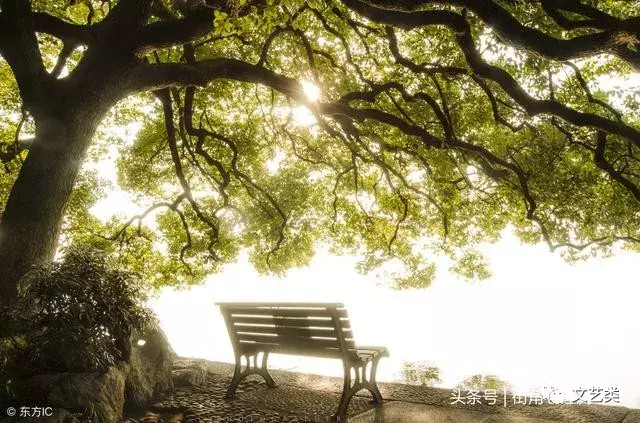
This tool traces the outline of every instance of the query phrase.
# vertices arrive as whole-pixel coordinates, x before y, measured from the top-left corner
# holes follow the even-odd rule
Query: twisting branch
[[[570,67],[571,67],[575,74],[576,78],[587,97],[588,101],[592,103],[597,104],[614,115],[619,122],[622,122],[622,114],[617,110],[607,103],[601,100],[594,97],[591,92],[587,83],[579,69],[576,65],[568,61],[564,63]]]
[[[628,190],[634,197],[640,203],[640,187],[624,176],[622,173],[615,169],[613,165],[607,161],[605,156],[606,152],[607,134],[600,130],[597,135],[597,142],[594,154],[594,161],[598,167],[606,172],[610,177]]]
[[[489,64],[485,61],[477,50],[473,39],[471,27],[463,15],[454,12],[443,10],[436,10],[412,12],[393,11],[375,8],[359,0],[343,0],[343,2],[355,11],[376,22],[408,30],[426,26],[439,25],[450,28],[454,33],[458,45],[462,51],[471,70],[480,77],[494,81],[512,98],[525,109],[530,116],[545,114],[555,115],[577,126],[586,127],[591,127],[622,136],[640,148],[640,131],[616,120],[611,120],[595,114],[578,111],[556,101],[548,100],[538,100],[529,95],[509,73],[503,69]],[[568,54],[560,57],[564,60],[575,56]]]
[[[37,12],[33,14],[33,22],[34,30],[41,33],[49,34],[61,40],[66,44],[73,46],[86,45],[91,44],[97,35],[97,31],[95,27],[74,24],[45,13]]]
[[[522,123],[516,126],[507,121],[500,113],[499,106],[498,102],[494,94],[491,90],[488,84],[483,79],[476,76],[477,75],[472,75],[473,79],[484,92],[489,100],[495,121],[505,126],[515,133],[520,131],[525,125]]]
[[[51,72],[51,77],[58,78],[63,70],[66,63],[71,54],[74,52],[75,44],[65,43],[57,59],[55,66]]]
[[[215,245],[219,236],[219,230],[217,222],[207,217],[193,197],[191,188],[184,173],[177,145],[176,132],[175,126],[173,121],[174,116],[170,91],[165,89],[155,93],[162,103],[169,148],[177,177],[185,196],[199,220],[209,227],[211,234],[212,244]],[[212,259],[217,260],[219,259],[212,247],[209,251]]]
[[[232,150],[231,170],[234,175],[255,201],[260,201],[254,196],[252,191],[258,192],[269,204],[276,212],[280,218],[281,223],[278,227],[278,236],[275,244],[267,254],[266,261],[268,266],[271,267],[270,262],[271,256],[280,249],[285,239],[285,232],[288,222],[288,217],[276,200],[269,192],[257,183],[248,175],[238,168],[238,161],[239,153],[235,142],[229,138],[211,130],[206,130],[208,136],[220,141]],[[208,126],[211,128],[210,121]],[[205,131],[201,127],[200,130]]]
[[[421,21],[425,24],[436,24],[436,20],[442,25],[455,25],[445,10],[419,10],[419,8],[428,5],[451,5],[464,8],[474,13],[505,42],[519,48],[536,52],[540,55],[553,60],[562,61],[603,53],[615,54],[640,71],[640,52],[621,43],[621,39],[635,36],[640,29],[640,21],[636,18],[621,20],[577,1],[552,1],[557,5],[554,9],[562,9],[587,16],[600,23],[601,31],[579,35],[566,39],[557,38],[534,28],[523,25],[510,12],[493,0],[482,1],[472,0],[423,0],[418,2],[397,0],[341,0],[343,4],[378,23],[385,15],[394,16],[402,15],[402,19],[394,19],[396,27],[409,29]],[[598,24],[591,26],[597,28]]]
[[[36,115],[40,114],[43,100],[46,96],[49,79],[43,62],[35,33],[34,22],[31,6],[31,2],[19,0],[3,0],[0,15],[0,53],[10,66],[17,82],[25,109]]]
[[[163,48],[184,44],[203,36],[210,32],[213,28],[213,9],[205,8],[198,9],[186,17],[151,23],[143,27],[140,31],[136,41],[136,50],[139,55],[143,55],[151,51]]]
[[[0,163],[6,166],[11,162],[21,155],[23,151],[27,150],[27,146],[22,143],[15,143],[0,143]],[[3,149],[2,146],[6,146]]]
[[[211,123],[206,114],[203,115],[210,129],[205,128],[202,122],[197,128],[193,123],[193,112],[195,92],[194,87],[189,87],[185,98],[184,119],[186,134],[197,138],[197,142],[195,152],[202,157],[211,166],[217,170],[223,180],[218,186],[218,190],[223,197],[223,207],[230,207],[229,199],[225,189],[230,185],[232,175],[239,181],[253,199],[257,200],[252,191],[258,192],[270,205],[280,218],[281,223],[278,228],[278,237],[274,246],[267,254],[266,263],[270,267],[270,257],[280,249],[285,239],[285,230],[288,223],[288,217],[276,200],[269,192],[254,181],[244,172],[239,169],[238,164],[239,153],[235,141],[214,131]],[[226,169],[225,165],[211,156],[204,148],[204,144],[207,137],[220,142],[231,150],[232,154],[230,170]],[[185,55],[190,62],[194,60],[194,53],[191,46],[185,46]]]
[[[466,75],[467,71],[465,68],[453,66],[445,66],[435,63],[415,63],[401,54],[396,33],[393,27],[387,25],[385,28],[385,32],[388,40],[390,51],[396,62],[417,74],[433,75],[434,74],[441,74],[449,76]]]
[[[33,143],[33,139],[21,139],[20,136],[22,129],[28,117],[28,114],[24,108],[21,111],[21,116],[15,129],[13,141],[9,143],[0,143],[0,161],[4,166],[7,173],[9,173],[9,163],[17,158],[22,161],[21,153],[28,149],[28,146]],[[3,144],[6,146],[3,150],[2,146]]]
[[[185,254],[192,246],[192,240],[191,231],[186,217],[179,207],[182,202],[187,196],[182,192],[173,202],[161,202],[154,204],[148,208],[142,213],[132,217],[116,232],[112,235],[107,237],[96,233],[93,235],[112,241],[120,240],[121,243],[125,242],[128,229],[137,221],[137,228],[136,230],[137,236],[143,236],[142,231],[142,223],[147,216],[154,211],[163,208],[167,208],[177,214],[181,222],[185,234],[186,240],[181,248],[179,258],[189,273],[193,273],[191,267],[185,259]]]

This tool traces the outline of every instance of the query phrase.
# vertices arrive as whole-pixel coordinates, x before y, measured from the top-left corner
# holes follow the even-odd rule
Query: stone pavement
[[[366,412],[350,418],[349,423],[408,423],[412,422],[429,423],[542,423],[548,423],[557,422],[557,420],[551,420],[541,419],[511,415],[493,414],[466,410],[442,407],[398,401],[389,401],[384,406]]]
[[[252,377],[244,381],[238,389],[235,401],[225,401],[224,396],[233,372],[232,364],[194,360],[180,360],[177,365],[179,385],[173,392],[160,398],[151,408],[151,412],[128,410],[129,422],[160,423],[212,423],[216,422],[237,423],[319,423],[329,422],[329,417],[337,407],[341,390],[342,379],[322,376],[275,370],[270,371],[279,386],[270,390],[262,380]],[[581,423],[640,423],[640,411],[616,406],[576,405],[494,405],[451,405],[451,391],[446,389],[422,387],[393,383],[379,383],[385,402],[382,407],[375,408],[364,391],[352,400],[348,411],[350,423],[469,423],[473,422],[490,423],[549,423],[558,422]]]

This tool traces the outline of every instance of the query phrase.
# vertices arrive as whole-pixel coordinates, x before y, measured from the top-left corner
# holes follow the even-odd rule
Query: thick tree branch
[[[281,75],[262,67],[253,65],[246,62],[234,59],[219,58],[201,61],[193,64],[178,64],[170,63],[148,64],[141,64],[134,68],[130,75],[128,87],[131,92],[135,92],[158,89],[167,87],[188,85],[203,86],[216,79],[229,79],[242,82],[249,82],[269,86],[284,94],[297,99],[305,99],[303,87],[295,80]]]
[[[212,219],[205,214],[193,197],[191,188],[184,171],[177,144],[176,130],[174,122],[173,108],[170,93],[168,89],[155,91],[156,96],[162,101],[165,126],[167,132],[169,149],[174,166],[175,172],[186,198],[198,219],[202,222],[207,225],[211,232],[211,246],[218,242],[219,230],[218,223],[214,221],[216,216]],[[212,259],[216,260],[220,259],[211,247],[209,251]]]
[[[90,43],[95,35],[95,28],[88,26],[66,22],[56,17],[50,15],[46,13],[37,12],[33,14],[33,26],[35,31],[49,34],[59,39],[68,44],[76,46],[81,45],[86,45]]]
[[[27,145],[23,143],[15,143],[0,143],[0,164],[6,165],[10,162],[17,158],[22,152],[28,149]]]
[[[213,9],[206,8],[202,8],[197,11],[184,18],[170,20],[151,23],[143,27],[139,32],[137,36],[137,54],[144,54],[152,50],[183,44],[194,40],[205,35],[213,30]]]
[[[607,137],[606,133],[599,131],[597,137],[597,145],[594,154],[594,161],[599,168],[603,170],[613,179],[629,191],[634,197],[640,203],[640,187],[624,176],[620,171],[616,170],[612,164],[608,162],[605,156],[606,150]]]
[[[153,0],[136,0],[134,1],[119,1],[111,10],[107,17],[96,26],[103,28],[136,29],[141,28],[147,21],[151,14]]]
[[[209,61],[196,63],[192,65],[176,65],[175,69],[184,70],[183,79],[175,78],[181,74],[172,70],[166,74],[176,79],[172,81],[166,80],[167,85],[189,83],[193,80],[193,73],[204,79],[222,78],[266,85],[312,108],[319,114],[336,117],[339,121],[345,117],[360,122],[371,120],[395,127],[407,135],[420,138],[425,146],[439,148],[444,145],[442,141],[421,127],[410,123],[394,115],[372,108],[352,108],[346,104],[351,99],[374,100],[377,90],[392,88],[403,90],[398,84],[379,87],[370,93],[352,93],[344,97],[341,102],[312,104],[305,97],[301,86],[297,81],[277,74],[267,69],[239,61],[227,59],[214,59]],[[555,101],[533,99],[505,71],[489,65],[480,58],[468,34],[458,34],[460,44],[466,49],[468,60],[480,75],[496,81],[533,115],[541,113],[547,113],[559,116],[572,123],[580,126],[605,127],[610,133],[626,134],[635,143],[640,141],[640,135],[635,129],[620,123],[596,115],[578,112]],[[434,100],[424,95],[414,96],[427,102],[439,118],[448,135],[447,139],[450,146],[457,147],[470,152],[514,173],[517,177],[520,188],[528,204],[528,217],[534,220],[536,203],[528,188],[526,174],[517,165],[500,158],[485,149],[467,142],[452,139],[451,130],[446,130],[449,125],[445,116]],[[503,180],[506,176],[490,166],[484,166],[486,173]],[[156,73],[155,64],[141,69],[142,75],[146,72]],[[405,99],[410,99],[409,93],[404,92]]]
[[[47,93],[47,85],[49,78],[44,65],[36,37],[30,2],[21,0],[2,0],[0,18],[0,53],[10,66],[16,79],[25,108],[37,115],[39,111],[40,103]]]
[[[620,21],[593,8],[589,8],[574,0],[575,7],[565,6],[567,10],[588,13],[600,21],[606,20],[609,25],[615,24],[612,29],[573,37],[568,39],[560,39],[549,35],[539,30],[525,26],[515,19],[512,14],[492,0],[483,1],[471,0],[429,0],[414,2],[398,0],[389,2],[385,0],[340,0],[348,7],[375,21],[391,24],[385,15],[395,15],[393,26],[405,29],[412,29],[418,26],[439,24],[449,26],[455,30],[465,30],[452,22],[446,24],[446,20],[457,20],[447,15],[457,13],[440,10],[415,10],[419,7],[426,5],[452,5],[467,8],[479,17],[500,36],[504,42],[536,53],[553,60],[563,61],[588,56],[599,53],[613,53],[627,61],[631,66],[640,72],[640,53],[620,44],[620,39],[640,31],[640,22],[636,19]],[[570,3],[563,1],[559,3]]]
[[[535,116],[541,114],[555,115],[577,126],[595,128],[624,137],[640,147],[640,131],[619,121],[608,119],[592,113],[580,112],[556,101],[548,100],[538,100],[528,94],[508,72],[501,68],[491,65],[485,61],[477,50],[472,35],[471,27],[462,15],[445,10],[408,12],[386,10],[377,8],[357,0],[342,0],[347,5],[375,22],[409,30],[426,25],[443,25],[452,29],[456,35],[456,40],[473,72],[482,77],[496,82],[503,90],[525,109],[530,116]]]
[[[67,61],[73,52],[74,48],[74,44],[65,43],[58,57],[55,65],[51,72],[51,77],[58,78],[62,72]]]

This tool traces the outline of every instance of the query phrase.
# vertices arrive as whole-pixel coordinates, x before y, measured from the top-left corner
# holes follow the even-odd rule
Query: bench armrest
[[[382,346],[373,346],[357,345],[355,350],[369,350],[379,352],[380,355],[384,357],[388,357],[389,353],[387,348]]]

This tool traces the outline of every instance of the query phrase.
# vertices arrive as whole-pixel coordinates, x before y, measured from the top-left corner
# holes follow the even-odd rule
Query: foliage
[[[0,403],[4,403],[11,395],[11,377],[9,374],[9,366],[10,368],[9,360],[11,356],[12,346],[10,340],[0,336]],[[0,317],[4,316],[4,312],[0,312]]]
[[[5,350],[5,365],[10,371],[27,372],[88,372],[104,370],[119,360],[127,359],[130,352],[130,337],[133,330],[142,330],[152,319],[151,313],[143,304],[146,297],[140,281],[133,275],[114,266],[103,252],[87,247],[75,246],[67,249],[62,259],[50,265],[35,268],[21,280],[18,300],[5,314],[10,322],[5,328],[2,335],[4,345],[12,344],[12,348]]]
[[[400,376],[402,382],[407,384],[425,386],[432,386],[441,383],[440,374],[440,370],[438,367],[430,365],[429,363],[422,361],[403,361]]]
[[[485,375],[478,374],[467,377],[461,383],[457,385],[457,389],[472,390],[499,390],[506,389],[508,392],[510,389],[510,385],[496,376],[492,375]]]
[[[360,255],[359,271],[368,272],[398,260],[407,268],[393,283],[399,289],[428,286],[436,273],[430,257],[441,253],[453,259],[452,270],[468,280],[490,276],[477,245],[497,240],[508,227],[527,243],[545,242],[571,261],[611,253],[614,244],[637,251],[640,244],[640,86],[634,81],[640,68],[638,8],[628,1],[465,1],[387,2],[375,0],[245,0],[204,2],[143,0],[150,7],[144,20],[114,18],[128,2],[100,1],[33,0],[33,10],[61,20],[38,29],[38,43],[46,70],[51,73],[60,56],[64,65],[59,89],[86,87],[90,96],[94,80],[111,81],[102,93],[121,93],[93,140],[86,164],[103,160],[106,151],[117,151],[117,178],[106,183],[85,167],[67,213],[64,236],[67,242],[89,243],[117,255],[121,266],[140,272],[155,286],[193,284],[247,250],[257,270],[279,274],[309,262],[320,244],[328,244],[335,253]],[[0,205],[5,201],[28,152],[15,150],[16,140],[30,138],[38,123],[22,101],[20,89],[11,76],[22,77],[10,54],[0,64],[0,91],[6,100],[0,107]],[[127,192],[141,210],[102,221],[86,212],[102,190],[106,196],[111,189]],[[132,46],[130,54],[111,68],[102,64],[122,53],[112,45]],[[118,25],[95,24],[110,17],[133,29],[107,32]],[[82,66],[102,72],[123,71],[88,80]],[[122,128],[138,124],[132,140],[122,135]],[[69,57],[61,57],[62,41],[75,48]],[[317,87],[317,97],[304,96],[304,85]],[[103,36],[128,42],[99,43]]]

